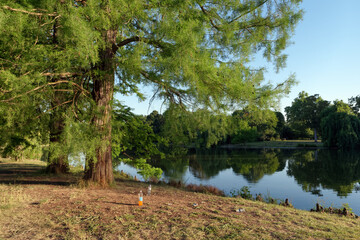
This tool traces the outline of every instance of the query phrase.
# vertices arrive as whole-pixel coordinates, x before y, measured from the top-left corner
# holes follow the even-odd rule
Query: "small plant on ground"
[[[246,186],[244,186],[239,190],[234,190],[230,191],[230,195],[233,197],[240,197],[246,199],[253,200],[253,197],[250,191],[250,187]]]

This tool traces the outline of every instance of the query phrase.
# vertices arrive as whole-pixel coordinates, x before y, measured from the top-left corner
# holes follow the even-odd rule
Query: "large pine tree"
[[[130,1],[120,0],[94,0],[50,1],[22,1],[18,3],[3,0],[0,12],[0,25],[8,24],[8,16],[15,16],[23,21],[29,21],[33,28],[27,31],[9,27],[2,33],[6,42],[10,41],[9,36],[14,35],[13,41],[28,44],[27,49],[33,49],[30,45],[40,46],[45,50],[34,49],[39,67],[32,70],[31,74],[48,86],[54,78],[66,79],[72,89],[78,88],[85,94],[85,85],[91,93],[92,99],[82,110],[93,116],[88,122],[97,132],[98,145],[94,145],[93,154],[87,154],[87,163],[86,178],[105,186],[113,181],[111,147],[111,108],[115,84],[121,93],[137,93],[140,97],[139,84],[153,86],[155,95],[175,104],[225,110],[227,106],[236,104],[247,105],[256,104],[261,107],[268,107],[280,95],[287,92],[294,79],[291,77],[282,84],[275,86],[263,83],[263,69],[252,68],[250,64],[253,56],[259,52],[278,69],[284,67],[286,56],[281,53],[288,44],[295,26],[303,14],[299,9],[300,0],[235,0],[208,1],[202,0],[177,1],[173,0],[155,0],[151,1],[137,0]],[[8,73],[20,80],[23,73],[17,73],[17,68],[3,67],[8,59],[1,58],[1,81],[9,82]],[[12,57],[11,60],[26,65],[30,61],[23,54],[18,58]],[[58,44],[45,44],[52,36],[56,36]],[[1,98],[3,102],[12,96],[4,94]],[[31,89],[32,81],[28,81],[25,88]],[[11,49],[11,46],[1,46],[2,50]],[[44,43],[39,43],[38,36],[42,36]]]

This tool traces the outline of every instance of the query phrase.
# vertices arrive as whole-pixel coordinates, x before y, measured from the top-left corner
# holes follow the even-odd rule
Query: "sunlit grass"
[[[24,192],[23,187],[18,185],[9,185],[1,184],[0,187],[0,209],[5,210],[5,209],[9,209],[20,206],[26,202],[29,201],[29,196],[27,196]]]

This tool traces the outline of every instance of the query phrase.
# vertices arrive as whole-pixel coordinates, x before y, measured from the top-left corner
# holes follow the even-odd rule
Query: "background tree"
[[[349,104],[354,113],[358,115],[359,117],[360,115],[360,95],[357,96],[353,97],[352,97],[348,99]]]
[[[336,148],[345,149],[351,148],[352,149],[360,147],[360,120],[353,112],[349,105],[346,104],[341,101],[335,101],[333,105],[329,106],[328,108],[323,111],[323,117],[321,121],[321,126],[323,134],[323,141],[327,146]]]
[[[285,108],[286,116],[287,116],[287,120],[290,124],[295,125],[297,124],[310,128],[314,130],[314,139],[317,143],[317,133],[320,128],[321,117],[321,113],[330,103],[324,100],[317,94],[309,96],[306,92],[300,92],[298,97],[293,101],[291,106]]]
[[[164,127],[165,120],[163,115],[158,113],[158,112],[154,110],[153,112],[146,117],[146,121],[152,128],[155,134],[160,134],[162,131],[163,125]]]
[[[170,149],[167,151],[183,152],[184,148],[209,148],[216,145],[225,140],[229,130],[229,123],[227,114],[213,113],[208,110],[200,109],[193,112],[189,111],[185,111],[177,106],[173,105],[164,113],[164,124],[161,136],[168,139],[170,144]]]
[[[277,123],[276,113],[267,109],[263,110],[257,108],[247,107],[242,110],[237,110],[233,112],[232,117],[233,125],[231,129],[232,141],[234,143],[238,143],[249,142],[259,140],[263,141],[273,139],[276,137],[276,132],[275,127]]]
[[[284,115],[280,112],[275,112],[276,118],[276,125],[275,129],[277,136],[277,138],[283,139],[284,137],[284,132],[285,124],[286,124]]]

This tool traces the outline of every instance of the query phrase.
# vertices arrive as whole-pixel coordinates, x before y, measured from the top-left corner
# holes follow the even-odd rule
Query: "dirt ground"
[[[135,181],[117,179],[116,185],[107,189],[83,187],[77,183],[79,176],[73,175],[53,176],[39,173],[44,167],[37,164],[21,164],[0,162],[0,239],[355,239],[360,235],[359,220],[325,214],[312,213],[271,204],[256,202],[238,198],[230,198],[186,191],[162,184],[153,184],[151,195],[146,195],[148,184]],[[143,206],[138,206],[138,193],[141,189],[145,193]]]

